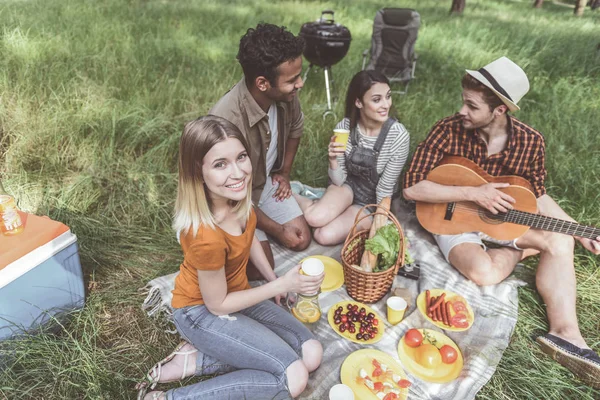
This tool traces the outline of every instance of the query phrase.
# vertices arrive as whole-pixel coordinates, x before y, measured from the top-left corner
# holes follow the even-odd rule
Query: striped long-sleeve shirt
[[[379,176],[376,191],[376,198],[378,203],[385,197],[393,195],[399,185],[398,180],[409,153],[409,145],[410,137],[409,133],[401,123],[397,122],[391,126],[378,158],[377,165],[377,172]],[[338,168],[334,170],[330,168],[328,172],[331,180],[336,185],[341,186],[345,181],[347,176],[346,163],[346,157],[349,156],[353,144],[348,139],[345,154],[337,157],[338,164]],[[358,134],[358,146],[372,150],[378,137],[375,136],[368,136],[362,133],[359,126],[357,126]],[[350,129],[350,123],[348,118],[345,118],[336,125],[335,129]]]

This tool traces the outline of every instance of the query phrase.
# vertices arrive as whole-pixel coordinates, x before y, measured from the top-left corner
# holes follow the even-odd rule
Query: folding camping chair
[[[381,72],[389,79],[390,83],[399,82],[405,85],[404,91],[393,91],[404,95],[407,91],[410,81],[414,78],[417,56],[414,51],[414,47],[420,25],[420,16],[418,12],[412,9],[400,8],[383,8],[377,12],[374,21],[371,48],[364,51],[362,69],[373,69]],[[367,56],[370,57],[367,65]]]

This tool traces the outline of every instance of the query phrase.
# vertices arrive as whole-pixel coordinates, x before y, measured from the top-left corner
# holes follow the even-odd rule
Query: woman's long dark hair
[[[352,130],[357,124],[360,117],[360,112],[358,108],[355,104],[356,99],[359,99],[362,103],[364,94],[376,83],[384,83],[390,85],[388,78],[380,72],[373,70],[363,70],[354,75],[350,82],[346,96],[345,115],[350,121],[350,129]]]

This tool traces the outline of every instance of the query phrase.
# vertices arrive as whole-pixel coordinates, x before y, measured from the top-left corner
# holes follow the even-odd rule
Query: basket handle
[[[353,236],[356,232],[357,225],[363,220],[367,218],[372,217],[376,215],[383,215],[392,220],[398,226],[399,224],[394,216],[389,210],[382,206],[378,204],[367,204],[362,207],[356,215],[355,219],[354,224],[351,230],[350,236]],[[369,207],[375,207],[377,211],[362,215],[363,213]]]
[[[401,237],[401,247],[399,250],[399,257],[402,257],[399,264],[398,262],[395,269],[399,268],[399,265],[404,265],[404,259],[406,248],[406,241],[404,237],[402,227],[397,219],[390,210],[378,204],[367,204],[360,209],[355,218],[354,224],[344,243],[342,249],[346,249],[349,244],[349,240],[355,236],[358,223],[359,223],[366,218],[376,215],[384,215],[394,223]],[[366,215],[362,215],[363,211],[369,207],[375,207],[378,209],[374,212]]]

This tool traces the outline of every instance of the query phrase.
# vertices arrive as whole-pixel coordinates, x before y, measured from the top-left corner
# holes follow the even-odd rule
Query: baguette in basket
[[[365,249],[361,259],[360,268],[367,272],[372,272],[376,266],[377,262],[377,256],[370,251]],[[382,214],[377,214],[374,218],[370,229],[368,238],[370,239],[374,237],[378,229],[386,225],[388,219],[386,215]],[[391,202],[391,197],[384,197],[380,203],[381,207],[388,211],[390,210]]]
[[[353,227],[342,248],[341,256],[347,293],[355,300],[366,303],[373,303],[380,300],[390,289],[398,269],[404,265],[405,240],[402,228],[396,218],[389,210],[378,204],[367,204],[357,213]],[[375,231],[374,237],[369,239],[370,230],[357,230],[358,224],[364,219],[373,217],[373,219],[380,215],[384,215],[384,226]],[[360,268],[359,264],[367,248],[379,259],[371,272],[367,272]],[[388,219],[392,224],[385,224]],[[369,211],[372,207],[373,211]]]

